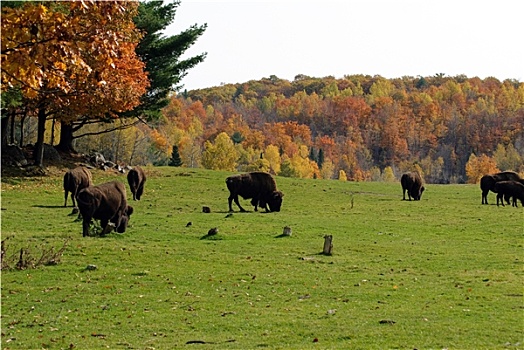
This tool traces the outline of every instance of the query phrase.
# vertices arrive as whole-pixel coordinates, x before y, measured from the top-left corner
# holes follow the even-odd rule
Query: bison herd
[[[482,193],[482,204],[488,204],[487,196],[490,190],[491,191],[497,194],[497,207],[500,203],[504,207],[504,200],[509,205],[511,200],[512,206],[517,207],[517,203],[518,199],[524,207],[524,180],[516,172],[508,171],[492,174],[484,175],[480,181],[480,186]],[[410,172],[402,175],[401,182],[403,193],[403,200],[405,200],[406,191],[407,192],[409,200],[420,200],[423,192],[425,188],[422,184],[421,176],[416,172]]]
[[[89,236],[89,229],[92,219],[99,220],[102,228],[102,234],[106,234],[113,230],[119,233],[125,232],[131,215],[134,210],[132,206],[128,205],[125,186],[123,183],[116,181],[105,183],[98,185],[93,185],[92,176],[91,172],[85,167],[77,167],[67,172],[64,176],[64,185],[65,199],[64,206],[67,206],[67,200],[68,192],[72,192],[71,193],[74,208],[75,206],[75,198],[78,205],[79,214],[82,218],[82,226],[83,236]],[[144,171],[139,167],[135,167],[128,172],[128,181],[134,200],[139,200],[143,192],[146,179]]]
[[[517,207],[517,200],[520,200],[522,205],[524,206],[524,180],[517,173],[509,171],[501,172],[500,173],[484,175],[481,179],[480,186],[482,193],[482,204],[488,204],[487,197],[489,190],[497,194],[497,207],[500,203],[504,207],[504,200],[509,205],[511,200],[512,206]]]
[[[134,210],[127,202],[125,185],[117,181],[94,185],[90,171],[84,167],[78,167],[67,172],[64,176],[65,207],[67,203],[67,196],[70,191],[74,207],[76,201],[83,223],[83,236],[89,236],[89,229],[92,219],[100,220],[103,235],[108,233],[112,230],[121,233],[125,232],[131,215]],[[233,211],[232,205],[233,201],[243,213],[247,211],[239,204],[239,196],[246,200],[250,198],[256,212],[259,206],[267,212],[280,212],[284,194],[277,189],[276,183],[272,175],[264,172],[252,172],[226,177],[226,185],[230,193],[228,200],[229,212]],[[519,199],[524,207],[524,180],[515,172],[506,171],[495,174],[486,175],[481,178],[480,185],[482,193],[482,204],[488,204],[487,196],[490,190],[497,194],[497,205],[507,203],[516,207]],[[407,193],[409,200],[419,201],[425,189],[420,174],[416,172],[409,172],[402,175],[401,180],[404,201]],[[134,200],[140,200],[143,194],[146,177],[144,170],[137,166],[129,171],[127,179]]]

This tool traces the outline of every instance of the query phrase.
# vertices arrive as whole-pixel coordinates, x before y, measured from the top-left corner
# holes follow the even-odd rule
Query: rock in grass
[[[396,323],[396,321],[390,320],[389,320],[383,319],[385,320],[380,320],[379,323],[382,324],[388,324],[392,325]]]

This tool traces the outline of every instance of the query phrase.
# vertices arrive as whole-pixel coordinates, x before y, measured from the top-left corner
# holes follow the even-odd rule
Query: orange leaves
[[[169,150],[169,147],[168,142],[165,136],[161,134],[156,129],[152,129],[150,135],[153,146],[158,149],[166,153],[166,155]]]
[[[51,109],[55,105],[62,114],[58,117],[69,117],[84,114],[95,116],[104,114],[111,111],[116,112],[128,110],[138,105],[140,96],[144,94],[149,83],[143,65],[134,52],[141,35],[135,28],[132,20],[137,10],[138,2],[109,2],[79,1],[57,3],[53,2],[38,5],[28,2],[21,8],[14,9],[2,7],[2,54],[1,58],[2,70],[2,87],[10,86],[19,87],[26,98],[44,98]]]

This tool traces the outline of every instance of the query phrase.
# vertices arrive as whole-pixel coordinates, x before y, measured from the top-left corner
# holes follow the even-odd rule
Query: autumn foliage
[[[27,2],[21,7],[11,7],[2,6],[1,30],[1,82],[3,92],[10,89],[21,92],[25,109],[38,115],[39,133],[37,144],[41,158],[41,153],[46,120],[51,116],[66,124],[82,117],[116,117],[116,113],[130,110],[138,105],[149,84],[144,63],[136,56],[135,49],[142,36],[135,27],[133,19],[137,12],[138,1],[82,1],[60,2]],[[37,164],[42,165],[42,159],[37,159]]]
[[[356,75],[341,79],[298,76],[292,82],[274,77],[240,84],[232,84],[188,92],[172,99],[171,105],[163,111],[167,121],[157,128],[170,132],[164,127],[175,123],[177,132],[191,138],[191,142],[181,145],[181,149],[195,143],[203,145],[209,150],[218,134],[225,133],[232,139],[239,139],[239,146],[269,161],[271,172],[286,176],[314,178],[345,178],[356,181],[374,180],[391,181],[400,178],[401,173],[417,168],[429,183],[476,182],[481,173],[493,172],[499,163],[503,170],[523,171],[524,131],[524,84],[511,80],[501,82],[494,78],[481,79],[462,76],[406,77],[398,79]],[[237,147],[236,169],[246,169],[245,158]],[[317,159],[320,150],[323,160]],[[202,166],[209,167],[206,160]]]
[[[74,1],[68,2],[37,4],[28,3],[18,9],[2,9],[2,88],[19,87],[27,99],[43,98],[44,93],[48,103],[56,106],[55,113],[64,118],[73,118],[83,114],[97,115],[128,110],[136,107],[148,84],[143,62],[136,57],[135,48],[141,36],[139,32],[135,30],[132,18],[136,13],[138,2],[95,2]]]

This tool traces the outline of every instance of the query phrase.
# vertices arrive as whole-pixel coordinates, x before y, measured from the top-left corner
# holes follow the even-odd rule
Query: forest
[[[502,82],[494,78],[447,77],[439,74],[431,77],[408,77],[389,79],[378,76],[355,75],[337,79],[333,77],[316,78],[299,75],[292,81],[271,77],[259,80],[184,92],[171,96],[169,103],[162,111],[162,117],[153,125],[141,125],[122,134],[121,141],[133,146],[142,141],[145,147],[124,147],[127,151],[120,151],[117,160],[164,165],[171,164],[235,171],[262,170],[284,176],[307,178],[345,179],[356,181],[396,181],[404,171],[419,170],[427,183],[475,183],[485,174],[507,169],[524,173],[524,84],[510,79]],[[77,148],[85,150],[95,142],[109,154],[115,155],[115,147],[100,139],[78,139]]]
[[[291,81],[273,76],[261,79],[188,91],[182,89],[182,80],[190,69],[205,59],[205,53],[186,60],[180,60],[180,55],[204,33],[206,26],[195,26],[175,37],[165,38],[159,34],[173,19],[177,3],[169,7],[154,1],[97,3],[84,7],[79,2],[41,4],[2,9],[2,145],[14,144],[23,148],[34,144],[36,149],[35,164],[43,165],[42,144],[50,144],[62,152],[78,153],[100,152],[114,163],[167,165],[235,171],[260,170],[287,177],[336,179],[358,181],[397,181],[402,173],[409,170],[418,170],[428,183],[476,183],[483,174],[511,170],[524,174],[524,84],[518,80],[445,75],[387,78],[377,75],[349,75],[341,78],[298,75]],[[65,26],[71,17],[63,15],[73,14],[79,19]],[[101,20],[113,15],[111,23]]]

